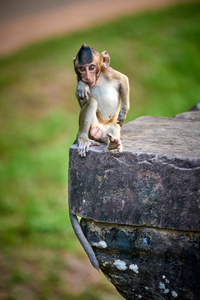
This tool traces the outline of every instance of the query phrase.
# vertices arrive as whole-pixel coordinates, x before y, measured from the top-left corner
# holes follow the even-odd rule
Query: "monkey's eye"
[[[80,71],[83,72],[85,71],[85,68],[84,67],[80,67]]]
[[[89,68],[90,71],[94,71],[95,70],[95,66],[93,65],[92,64]]]

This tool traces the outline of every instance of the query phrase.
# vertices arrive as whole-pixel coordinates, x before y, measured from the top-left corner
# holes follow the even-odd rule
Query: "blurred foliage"
[[[78,128],[79,107],[75,97],[76,77],[74,73],[72,60],[80,47],[84,42],[100,51],[107,50],[111,57],[111,66],[129,77],[131,89],[131,107],[127,121],[143,115],[164,116],[169,117],[188,110],[200,100],[200,21],[200,2],[192,2],[160,10],[131,16],[71,35],[58,37],[31,45],[11,55],[0,58],[0,175],[0,266],[1,270],[0,291],[0,298],[6,300],[52,299],[75,300],[121,299],[109,283],[103,279],[95,285],[89,283],[83,290],[72,293],[63,274],[68,268],[65,258],[66,252],[82,260],[86,258],[73,232],[68,218],[67,195],[68,149],[75,139]]]

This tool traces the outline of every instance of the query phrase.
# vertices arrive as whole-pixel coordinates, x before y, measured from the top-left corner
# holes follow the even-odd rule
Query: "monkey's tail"
[[[82,229],[76,216],[70,213],[70,218],[72,226],[76,235],[84,249],[88,256],[94,268],[96,268],[99,272],[99,264],[96,258],[96,256],[91,246],[83,233]]]

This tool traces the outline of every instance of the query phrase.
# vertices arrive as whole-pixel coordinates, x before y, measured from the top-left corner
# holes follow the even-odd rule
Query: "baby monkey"
[[[120,137],[120,126],[122,126],[126,118],[129,108],[129,82],[127,76],[113,69],[109,66],[110,62],[110,58],[107,52],[103,51],[100,55],[98,51],[83,44],[73,61],[74,61],[74,66],[77,76],[78,83],[77,86],[77,96],[81,109],[79,119],[79,129],[77,137],[78,147],[78,152],[81,157],[85,157],[88,151],[90,146],[99,145],[98,141],[106,143],[108,150],[113,150],[122,151],[122,145]]]
[[[126,118],[129,107],[129,85],[128,78],[121,73],[113,69],[109,66],[110,62],[110,58],[107,52],[103,51],[100,55],[98,51],[83,44],[73,61],[78,80],[77,91],[77,96],[81,109],[79,119],[79,129],[77,137],[78,147],[78,152],[81,157],[85,157],[91,145],[99,145],[99,141],[106,142],[108,150],[113,150],[122,151],[122,144],[120,138],[120,126],[122,126]],[[93,266],[99,271],[99,264],[91,246],[84,235],[76,215],[70,212],[70,221],[79,240],[86,252]]]

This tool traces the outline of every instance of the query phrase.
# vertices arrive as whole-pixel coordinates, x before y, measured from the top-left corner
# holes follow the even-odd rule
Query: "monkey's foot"
[[[93,140],[89,139],[88,139],[84,141],[79,141],[78,144],[78,154],[82,157],[86,157],[86,153],[89,151],[89,147],[92,146],[96,146],[94,145],[100,146],[100,143],[97,142]]]
[[[115,138],[112,134],[108,133],[107,135],[109,138],[108,150],[116,150],[120,152],[122,152],[123,149],[122,144],[120,139]]]

